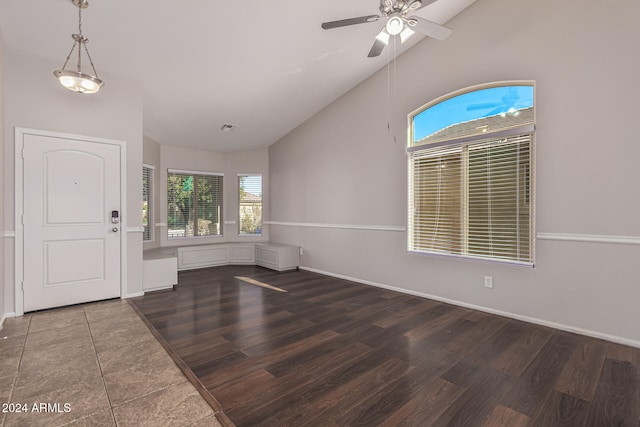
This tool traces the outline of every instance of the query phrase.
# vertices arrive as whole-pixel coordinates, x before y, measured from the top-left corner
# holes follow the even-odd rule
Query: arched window
[[[475,258],[505,261],[533,265],[534,259],[534,143],[535,109],[533,82],[501,82],[468,88],[442,97],[427,104],[409,115],[408,169],[409,173],[408,200],[408,250],[414,252],[446,254]]]

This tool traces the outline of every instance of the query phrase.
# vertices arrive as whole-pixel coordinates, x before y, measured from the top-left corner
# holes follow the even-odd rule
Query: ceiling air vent
[[[220,129],[221,131],[226,132],[230,132],[236,129],[237,125],[226,123],[220,127]]]

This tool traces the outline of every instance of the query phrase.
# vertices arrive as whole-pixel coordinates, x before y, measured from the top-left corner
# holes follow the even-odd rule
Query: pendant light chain
[[[77,45],[79,43],[76,41],[69,52],[64,63],[62,67],[62,69],[65,69],[69,60],[71,55],[72,55],[73,51]]]
[[[86,47],[85,42],[86,44],[86,42],[82,34],[82,3],[79,3],[78,7],[79,25],[78,24],[79,31],[79,35],[78,40],[76,44],[78,43]],[[81,71],[81,49],[79,45],[78,47],[78,55],[77,70],[79,74]]]
[[[79,16],[78,14],[78,19],[79,25],[78,23],[79,33],[82,39],[82,7],[83,3],[81,1],[78,5],[78,10]]]
[[[95,77],[98,78],[99,78],[96,70],[92,61],[92,59],[86,46],[87,45],[83,43],[84,48],[88,58],[93,71]]]
[[[89,42],[87,38],[83,36],[82,31],[82,6],[87,2],[84,0],[79,3],[79,28],[80,42],[84,48],[88,58],[95,77],[99,78],[91,57],[87,47],[86,48],[86,43]],[[78,70],[80,73],[80,49],[78,49],[78,54],[79,58],[78,63]]]

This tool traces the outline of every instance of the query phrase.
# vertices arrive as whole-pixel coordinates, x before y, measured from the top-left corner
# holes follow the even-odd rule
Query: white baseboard
[[[142,292],[135,292],[137,293],[132,293],[128,294],[121,299],[127,299],[142,296],[146,293]]]
[[[176,285],[167,285],[169,286],[164,286],[147,289],[141,294],[143,295],[147,293],[145,292],[152,292],[159,291],[170,290],[174,289],[174,286]]]
[[[2,329],[4,325],[4,323],[6,319],[16,317],[16,314],[13,312],[9,313],[4,314],[0,320],[0,329]]]
[[[334,277],[376,287],[433,300],[501,316],[569,332],[600,339],[636,348],[640,348],[640,341],[589,330],[536,318],[467,303],[451,299],[379,283],[311,268],[300,266],[299,269]]]

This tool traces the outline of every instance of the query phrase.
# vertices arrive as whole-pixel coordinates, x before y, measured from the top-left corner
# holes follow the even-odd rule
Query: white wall
[[[4,205],[4,231],[14,231],[14,127],[36,129],[125,141],[127,156],[126,172],[127,178],[127,211],[122,213],[127,222],[127,282],[129,295],[142,292],[142,235],[138,230],[141,226],[140,200],[142,192],[141,188],[143,135],[142,130],[142,93],[135,83],[119,77],[102,73],[101,77],[106,81],[104,88],[96,95],[84,95],[73,93],[61,87],[51,73],[59,64],[55,61],[32,57],[5,46],[4,77],[4,98],[5,102],[4,123],[5,158],[3,164],[5,184]],[[7,290],[6,294],[8,311],[14,311],[14,255],[12,242],[10,251],[5,251],[6,282]]]
[[[160,223],[164,224],[159,229],[161,246],[176,246],[230,242],[251,242],[268,240],[269,236],[267,231],[263,231],[263,235],[258,237],[238,236],[238,174],[258,173],[263,175],[263,221],[268,220],[267,212],[269,207],[269,164],[268,149],[262,149],[243,152],[224,153],[162,144],[160,154],[159,185],[155,186],[159,190],[160,210]],[[175,169],[201,172],[224,173],[223,186],[223,236],[180,239],[167,239],[167,169]]]
[[[4,172],[0,172],[0,225],[2,228],[0,238],[0,326],[2,326],[2,320],[7,312],[5,296],[7,284],[5,282],[4,253],[5,240],[4,215]],[[4,47],[2,34],[0,31],[0,165],[4,165],[4,90],[3,92]]]
[[[271,240],[299,244],[304,248],[303,267],[394,287],[409,292],[436,297],[640,346],[640,199],[638,195],[640,146],[635,125],[640,75],[640,42],[637,27],[640,5],[637,0],[621,0],[614,2],[495,0],[481,0],[447,24],[455,31],[444,43],[427,39],[398,59],[396,67],[391,67],[391,96],[388,100],[388,76],[386,67],[270,147],[271,221],[308,225],[270,225]],[[313,224],[341,224],[406,227],[407,184],[406,145],[407,114],[427,102],[455,90],[486,82],[529,79],[537,81],[537,230],[539,234],[535,269],[406,253],[406,232],[309,227]],[[627,237],[628,244],[571,241],[586,235]],[[483,276],[494,276],[494,290],[483,288]]]

